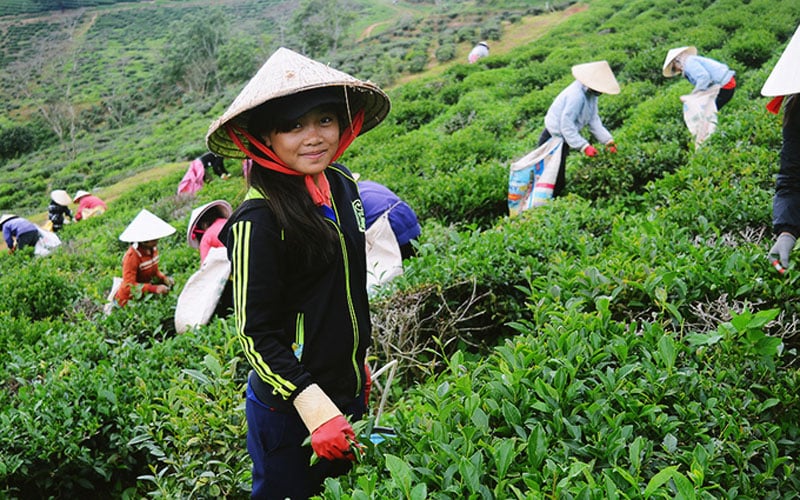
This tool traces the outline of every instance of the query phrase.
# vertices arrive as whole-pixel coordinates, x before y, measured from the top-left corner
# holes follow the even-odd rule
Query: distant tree
[[[50,31],[48,36],[37,38],[34,49],[28,56],[17,59],[2,72],[4,84],[15,90],[14,94],[25,98],[50,127],[60,143],[73,154],[77,126],[77,112],[72,93],[78,76],[78,52],[80,48],[76,35],[80,24],[83,12],[79,11],[73,15],[63,16],[61,27]]]
[[[317,58],[330,53],[334,54],[344,41],[348,29],[356,18],[357,7],[352,3],[346,0],[303,0],[291,19],[289,36],[300,51],[312,58]]]
[[[229,20],[218,8],[192,17],[187,21],[173,23],[171,32],[166,43],[161,71],[164,84],[176,86],[182,93],[204,97],[210,92],[218,92],[220,88],[218,57],[220,49],[225,42],[229,31]]]
[[[226,83],[230,83],[244,81],[251,77],[257,70],[259,62],[263,61],[264,57],[257,43],[254,39],[241,36],[232,37],[220,48],[218,56],[219,78]]]

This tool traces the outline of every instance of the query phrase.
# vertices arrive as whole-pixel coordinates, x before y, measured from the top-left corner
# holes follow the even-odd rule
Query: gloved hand
[[[293,401],[294,406],[305,425],[311,434],[311,447],[318,456],[330,460],[343,459],[356,460],[350,449],[351,441],[355,443],[355,435],[353,429],[333,402],[317,384],[311,384],[298,394]]]
[[[593,145],[588,145],[584,150],[584,154],[589,157],[595,157],[598,153],[597,149],[592,146]]]
[[[784,269],[789,267],[789,256],[796,242],[796,238],[790,233],[784,232],[779,235],[769,252],[769,258],[771,262],[779,261],[780,264]]]
[[[606,144],[606,148],[609,153],[617,153],[617,148],[615,142],[612,141]]]
[[[338,415],[319,426],[316,430],[312,432],[311,439],[311,444],[314,451],[320,458],[331,460],[338,460],[345,459],[354,460],[355,456],[350,449],[351,442],[355,442],[355,435],[352,428],[343,415]]]

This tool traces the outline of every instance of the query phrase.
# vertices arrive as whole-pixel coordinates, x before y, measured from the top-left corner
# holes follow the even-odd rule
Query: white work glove
[[[784,232],[779,235],[769,252],[769,258],[774,266],[776,262],[780,264],[783,269],[789,268],[789,257],[797,239],[790,233]],[[783,270],[778,269],[780,273]]]

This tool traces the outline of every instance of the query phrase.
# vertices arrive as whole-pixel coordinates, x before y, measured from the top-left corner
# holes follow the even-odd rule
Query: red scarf
[[[774,114],[779,114],[780,108],[785,96],[777,96],[768,103],[766,107],[768,111]]]
[[[315,205],[319,206],[323,205],[330,206],[331,190],[326,176],[322,173],[314,176],[293,170],[270,149],[259,140],[237,125],[229,123],[224,126],[228,135],[237,147],[248,157],[261,166],[283,174],[292,175],[305,175],[305,183],[309,193]],[[340,138],[338,148],[333,157],[332,162],[340,157],[358,135],[363,125],[364,113],[363,108],[354,116],[350,126],[345,129]],[[247,148],[237,134],[241,134],[254,146],[269,158],[265,158],[256,155]]]

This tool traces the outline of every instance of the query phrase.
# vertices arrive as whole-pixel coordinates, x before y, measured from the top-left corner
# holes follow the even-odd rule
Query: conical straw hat
[[[176,230],[175,228],[147,210],[143,208],[134,219],[119,236],[120,241],[133,243],[136,242],[141,242],[159,239],[173,234]]]
[[[697,49],[693,46],[686,46],[675,48],[669,50],[662,68],[663,75],[667,77],[672,77],[681,73],[675,70],[672,65],[672,63],[678,56],[684,52],[686,52],[690,55],[697,55]]]
[[[246,118],[247,112],[270,100],[314,89],[329,87],[338,87],[342,89],[342,100],[349,104],[349,111],[353,116],[359,109],[364,109],[365,114],[361,134],[374,127],[386,117],[390,108],[389,98],[383,91],[371,82],[359,80],[345,73],[308,58],[289,49],[281,47],[269,58],[250,81],[246,85],[221,117],[210,125],[206,138],[206,142],[208,149],[222,156],[232,158],[245,158],[245,154],[237,148],[226,132],[224,125],[233,122],[242,127],[246,127]]]
[[[607,61],[604,60],[576,65],[572,67],[572,74],[579,82],[593,90],[606,94],[620,94],[620,88]]]
[[[761,89],[761,94],[765,96],[782,96],[800,93],[800,26],[798,28],[787,46]]]
[[[0,216],[0,226],[1,226],[7,221],[16,217],[18,217],[16,215],[12,214],[2,214],[4,215]]]
[[[187,230],[186,237],[188,245],[195,249],[199,248],[200,241],[191,237],[197,225],[206,213],[215,208],[219,208],[222,213],[222,217],[229,218],[233,211],[231,206],[226,200],[215,200],[194,209],[191,213]]]
[[[83,196],[90,195],[90,193],[84,190],[78,190],[73,199],[73,202],[77,203],[79,199],[83,197]]]
[[[68,206],[72,201],[68,193],[64,190],[53,190],[50,194],[51,200],[63,206]]]

